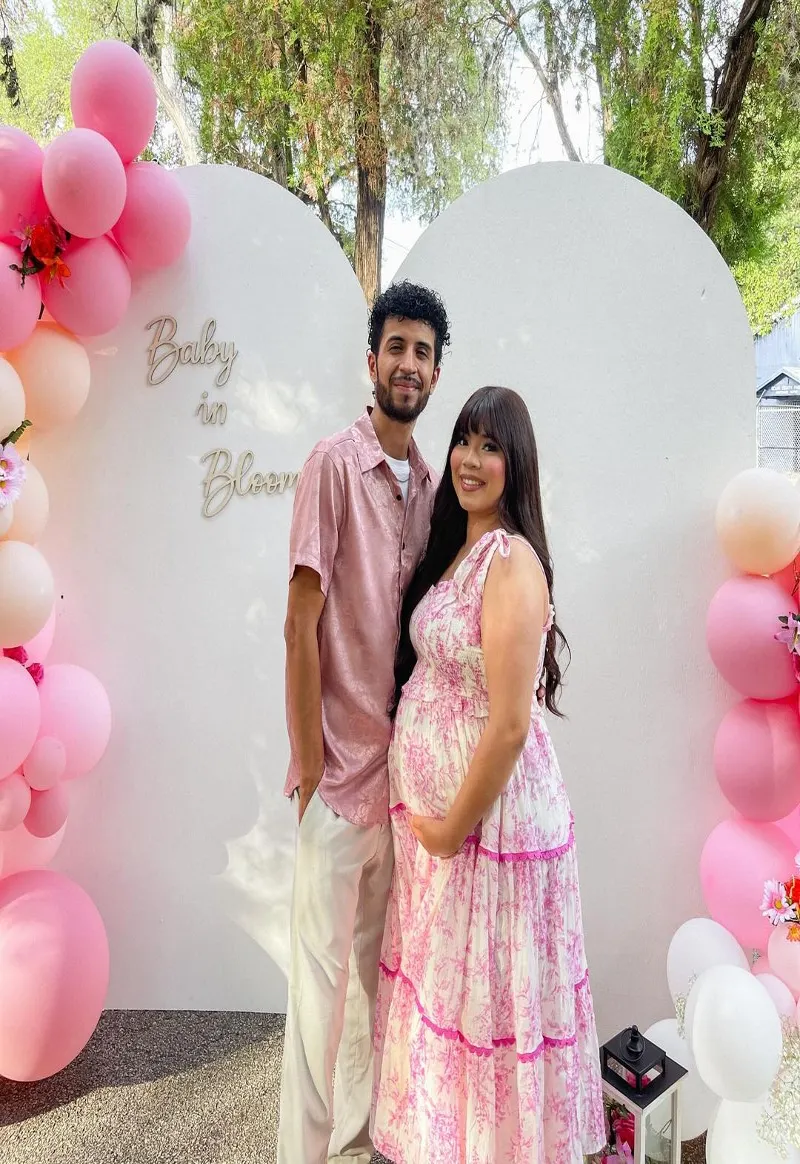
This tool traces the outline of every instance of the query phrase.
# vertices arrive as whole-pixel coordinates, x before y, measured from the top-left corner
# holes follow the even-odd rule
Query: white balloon
[[[53,575],[45,559],[37,549],[23,542],[3,540],[0,544],[0,647],[11,647],[21,645],[38,634],[44,627],[52,610],[55,596]]]
[[[700,1076],[707,1086],[720,1098],[742,1103],[753,1103],[769,1090],[780,1065],[783,1043],[781,1021],[772,999],[757,977],[739,967],[715,966],[704,972],[691,991],[686,1010],[686,1027],[687,1039]]]
[[[656,1044],[672,1059],[687,1069],[688,1075],[684,1078],[680,1088],[681,1132],[682,1140],[692,1140],[706,1132],[713,1118],[720,1101],[701,1079],[686,1041],[679,1035],[676,1018],[658,1021],[645,1032],[645,1038]],[[668,1097],[658,1105],[647,1118],[654,1132],[658,1132],[669,1122],[671,1114],[671,1101]],[[647,1154],[654,1159],[658,1159],[656,1143],[648,1145]]]
[[[687,994],[691,980],[698,977],[706,970],[716,965],[734,965],[748,970],[749,964],[744,951],[734,936],[719,923],[707,918],[693,918],[683,924],[672,938],[667,957],[667,978],[672,999],[675,1003],[679,996]]]
[[[773,973],[765,973],[758,976],[758,981],[765,989],[774,1003],[779,1016],[795,1019],[797,1003],[789,987]]]
[[[706,1147],[706,1164],[800,1164],[800,1152],[790,1148],[788,1158],[780,1156],[775,1149],[761,1139],[757,1130],[764,1103],[739,1103],[723,1100],[720,1105],[710,1129]]]

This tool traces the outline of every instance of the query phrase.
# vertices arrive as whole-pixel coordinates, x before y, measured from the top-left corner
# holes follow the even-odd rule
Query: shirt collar
[[[360,469],[364,473],[373,469],[385,460],[385,454],[378,439],[371,420],[371,408],[367,408],[352,427]],[[418,479],[430,479],[430,468],[422,457],[415,442],[412,437],[409,447],[409,460],[413,476]]]

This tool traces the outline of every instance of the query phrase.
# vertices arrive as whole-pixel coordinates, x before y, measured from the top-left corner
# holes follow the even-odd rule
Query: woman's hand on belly
[[[447,821],[411,814],[410,819],[410,828],[417,840],[431,856],[444,859],[453,857],[458,851],[460,844]]]

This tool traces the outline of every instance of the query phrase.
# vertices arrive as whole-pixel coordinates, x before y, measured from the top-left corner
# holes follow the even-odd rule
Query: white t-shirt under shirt
[[[408,459],[404,460],[399,460],[391,457],[384,453],[386,461],[399,484],[404,499],[407,503],[408,496],[410,473],[410,463]]]

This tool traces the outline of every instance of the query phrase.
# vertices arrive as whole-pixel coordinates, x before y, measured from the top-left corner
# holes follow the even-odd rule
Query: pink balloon
[[[800,991],[800,926],[783,923],[773,928],[768,947],[770,964],[773,973],[791,989],[796,997]]]
[[[40,702],[36,684],[24,667],[14,660],[0,656],[0,777],[5,777],[18,769],[33,746],[40,727]]]
[[[157,97],[152,75],[141,57],[130,46],[118,41],[101,41],[90,46],[77,62],[72,76],[70,98],[75,125],[95,130],[111,142],[124,162],[129,162],[145,149],[155,127],[157,111]]]
[[[131,282],[129,269],[122,253],[109,237],[78,242],[69,247],[66,256],[71,273],[62,288],[56,279],[44,287],[45,304],[55,320],[69,331],[81,336],[102,335],[116,327],[124,316],[130,300]]]
[[[97,678],[87,670],[71,664],[55,664],[47,667],[38,690],[41,707],[41,735],[60,739],[66,751],[66,765],[63,779],[69,779],[86,774],[96,766],[106,749],[111,732],[111,708],[105,689]]]
[[[796,810],[777,823],[786,834],[799,851],[800,849],[800,810]]]
[[[99,238],[113,228],[123,209],[126,195],[126,181],[124,167],[116,150],[103,136],[90,129],[78,128],[66,132],[51,142],[45,153],[42,174],[42,184],[47,203],[54,217],[66,231],[83,239]]]
[[[28,134],[12,126],[0,125],[0,237],[29,224],[41,190],[41,180],[43,153],[40,147]]]
[[[767,974],[773,974],[767,957],[760,957],[755,963],[752,968],[752,972],[755,976],[759,976]]]
[[[749,700],[737,705],[728,712],[718,729],[714,749],[714,768],[723,793],[738,812],[747,819],[762,821],[778,821],[800,804],[800,720],[795,703],[766,703]]]
[[[45,838],[55,835],[63,826],[67,820],[69,808],[69,797],[67,789],[63,784],[58,784],[46,790],[31,792],[31,801],[29,810],[24,820],[25,827],[34,837]]]
[[[47,621],[41,631],[33,638],[23,645],[28,656],[28,664],[44,662],[52,646],[55,633],[56,621],[56,612],[54,607]]]
[[[3,984],[3,1005],[0,1009],[0,1076],[23,1082],[45,1079],[66,1067],[85,1046],[99,1021],[107,991],[109,967],[108,941],[100,914],[85,891],[65,877],[51,870],[36,870],[17,874],[0,882],[0,980]]]
[[[700,871],[704,900],[712,918],[730,931],[743,947],[765,949],[773,928],[760,912],[764,883],[769,879],[787,880],[793,875],[795,848],[786,835],[774,824],[757,823],[735,818],[720,823],[711,833],[706,842],[701,856]],[[774,974],[778,972],[770,954],[770,961]]]
[[[65,824],[54,837],[43,839],[33,837],[22,824],[13,831],[0,833],[0,876],[10,876],[15,873],[45,866],[53,859],[59,848],[66,830]]]
[[[797,611],[797,601],[786,594],[773,579],[757,577],[739,577],[731,579],[722,585],[712,600],[707,617],[707,642],[713,662],[725,680],[745,697],[763,700],[781,699],[797,692],[797,682],[791,656],[786,646],[775,641],[774,635],[780,628],[779,617]]]
[[[138,161],[127,168],[128,192],[124,210],[114,229],[116,241],[134,266],[147,269],[155,269],[171,265],[181,256],[187,244],[191,231],[191,213],[188,200],[174,176],[154,163]]]
[[[66,751],[62,742],[54,737],[41,736],[36,742],[23,764],[23,774],[30,788],[40,792],[53,788],[62,777],[66,767]],[[52,835],[37,833],[35,835]]]
[[[0,351],[7,351],[23,343],[33,331],[41,308],[41,288],[38,276],[27,277],[23,288],[20,275],[10,269],[12,264],[20,265],[21,257],[19,249],[0,241]]]
[[[18,827],[25,819],[29,811],[31,803],[31,791],[25,780],[20,773],[13,773],[0,781],[0,831],[5,832]]]

